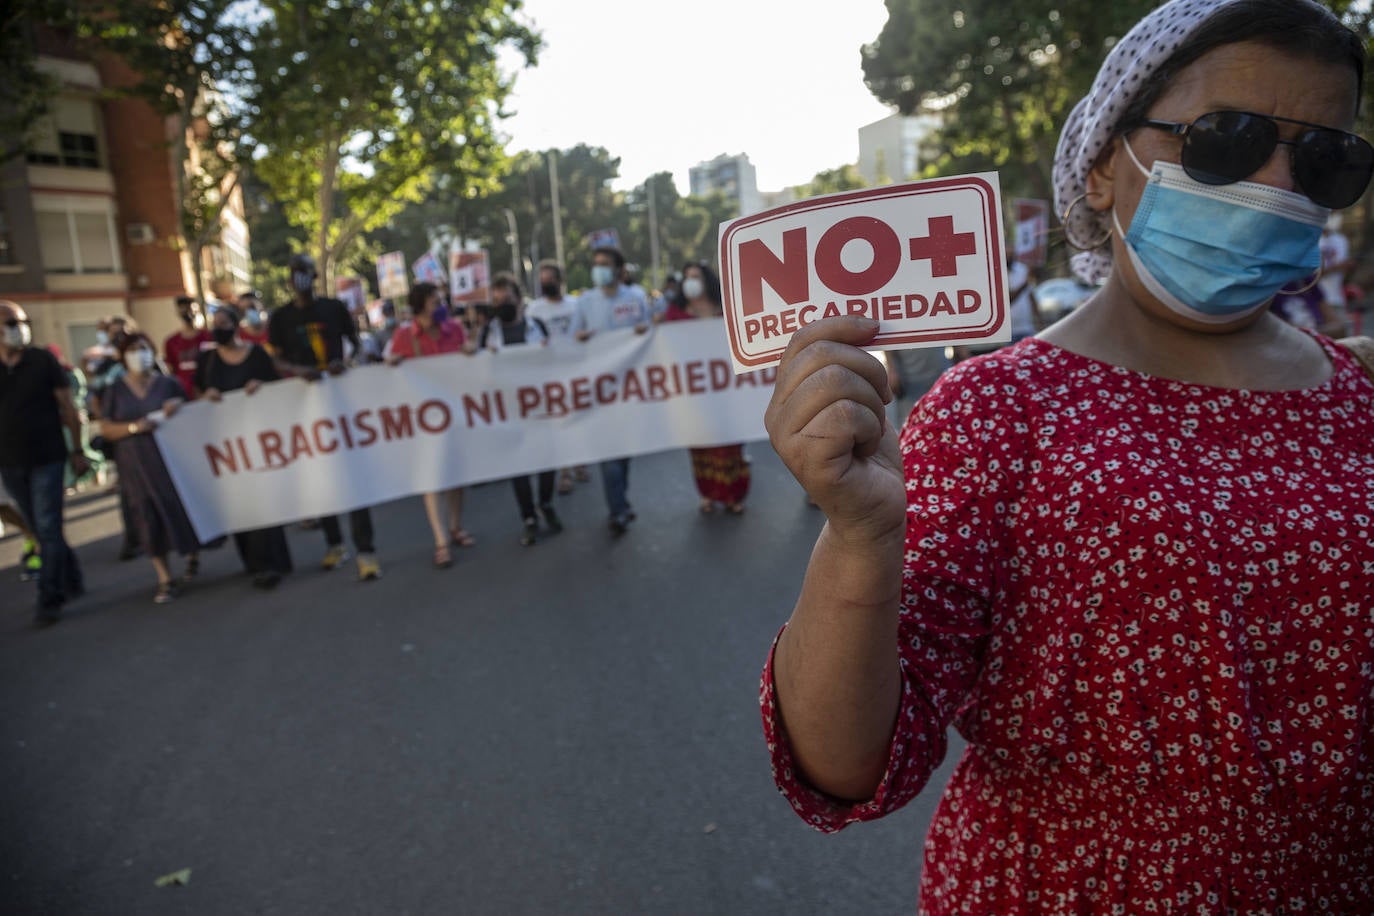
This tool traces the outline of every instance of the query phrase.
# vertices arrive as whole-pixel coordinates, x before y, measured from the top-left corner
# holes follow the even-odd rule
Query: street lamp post
[[[506,218],[509,230],[506,241],[511,245],[512,273],[523,288],[524,284],[522,275],[518,229],[515,216],[511,209],[503,207],[502,211]]]

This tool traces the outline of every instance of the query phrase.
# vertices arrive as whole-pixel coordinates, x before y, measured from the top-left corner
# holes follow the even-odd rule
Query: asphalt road
[[[295,527],[289,534],[298,571],[271,594],[252,590],[230,547],[207,554],[201,579],[176,604],[153,605],[154,574],[146,560],[116,563],[117,524],[111,495],[88,496],[68,504],[69,535],[85,565],[89,591],[52,630],[30,629],[32,586],[17,583],[18,541],[0,544],[0,913],[74,914],[701,914],[903,913],[913,911],[925,828],[958,746],[925,793],[902,813],[828,837],[807,829],[773,788],[758,718],[757,679],[771,639],[789,612],[821,520],[766,445],[753,444],[754,488],[744,517],[699,516],[685,451],[634,459],[629,492],[640,517],[623,540],[610,540],[598,481],[558,499],[568,530],[531,548],[520,547],[515,501],[506,483],[470,488],[465,523],[480,540],[444,572],[430,566],[430,539],[418,498],[375,509],[384,580],[359,584],[349,570],[321,573],[322,535]],[[191,868],[186,886],[154,887],[157,877]]]

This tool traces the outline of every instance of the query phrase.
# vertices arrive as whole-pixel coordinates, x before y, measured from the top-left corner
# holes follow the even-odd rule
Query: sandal
[[[160,582],[154,597],[154,602],[158,604],[164,604],[173,601],[177,595],[177,589],[175,583],[169,581],[165,582]]]
[[[715,509],[714,502],[709,499],[703,499],[700,501],[699,510],[702,515],[709,515],[714,513]]]
[[[461,547],[473,547],[476,543],[475,538],[463,528],[459,528],[450,530],[452,543]]]
[[[741,503],[737,502],[735,503],[731,503],[726,506],[728,512],[735,515],[740,515],[744,513],[746,507]]]
[[[433,564],[436,569],[447,569],[453,565],[453,560],[447,545],[443,545],[435,548],[433,559]]]
[[[574,487],[574,483],[573,479],[570,475],[566,473],[560,476],[557,487],[557,492],[561,495],[567,495],[573,492]]]
[[[187,558],[185,570],[181,578],[183,582],[189,582],[196,578],[200,569],[200,564],[198,555],[192,555]]]

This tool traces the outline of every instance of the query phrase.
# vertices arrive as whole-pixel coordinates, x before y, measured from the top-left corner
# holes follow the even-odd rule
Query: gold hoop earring
[[[1073,199],[1061,217],[1061,224],[1064,228],[1065,239],[1070,246],[1081,251],[1091,251],[1101,247],[1109,242],[1112,237],[1112,231],[1109,227],[1104,236],[1099,240],[1088,246],[1081,245],[1071,238],[1069,231],[1069,219],[1075,207],[1086,200],[1087,194],[1086,192]]]

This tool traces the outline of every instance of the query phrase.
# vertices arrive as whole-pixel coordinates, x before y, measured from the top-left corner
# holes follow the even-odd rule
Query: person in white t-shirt
[[[650,310],[642,290],[621,283],[621,275],[626,263],[623,254],[612,245],[594,249],[591,270],[593,287],[583,292],[577,303],[579,315],[575,338],[583,342],[596,334],[617,329],[630,328],[641,334],[649,330],[651,322]],[[629,461],[627,457],[602,461],[601,466],[604,491],[609,514],[608,525],[613,535],[623,535],[636,516],[627,499]]]
[[[1331,213],[1323,229],[1320,247],[1322,259],[1322,272],[1318,283],[1332,320],[1321,330],[1332,337],[1344,335],[1346,322],[1346,306],[1345,281],[1346,273],[1355,265],[1350,256],[1350,245],[1348,239],[1341,231],[1341,214]]]
[[[564,273],[561,263],[547,258],[539,263],[538,276],[540,296],[527,305],[526,312],[527,317],[541,321],[546,327],[552,341],[557,342],[573,340],[577,329],[578,315],[576,300],[564,294]],[[585,466],[561,468],[557,488],[559,493],[565,495],[573,491],[575,481],[585,482],[591,479]]]

